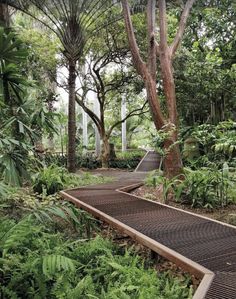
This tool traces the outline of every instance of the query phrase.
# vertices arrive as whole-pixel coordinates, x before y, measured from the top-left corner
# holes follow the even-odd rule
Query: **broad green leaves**
[[[14,63],[17,61],[24,61],[27,57],[28,53],[27,53],[26,49],[22,48],[22,42],[18,39],[16,37],[15,33],[11,32],[7,34],[4,32],[4,28],[0,26],[0,58],[1,62],[5,61],[7,63]]]

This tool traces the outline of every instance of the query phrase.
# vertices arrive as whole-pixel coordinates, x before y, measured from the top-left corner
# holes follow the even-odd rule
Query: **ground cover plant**
[[[230,175],[228,172],[227,164],[225,164],[223,169],[221,170],[209,168],[202,168],[197,170],[193,170],[189,168],[185,168],[183,175],[180,177],[176,177],[172,179],[168,179],[162,176],[159,172],[155,174],[151,174],[146,180],[147,186],[155,187],[162,186],[163,190],[163,195],[164,201],[168,201],[168,197],[172,196],[175,201],[187,204],[194,208],[195,207],[212,208],[223,207],[236,202],[236,197],[235,190],[236,182],[234,176]]]
[[[100,176],[94,176],[87,172],[81,172],[80,174],[76,175],[69,173],[66,168],[60,167],[53,164],[48,167],[44,167],[37,173],[33,177],[33,181],[32,185],[34,192],[41,194],[44,193],[47,195],[53,194],[64,189],[72,188],[76,187],[102,183],[108,182],[112,180],[111,178]]]
[[[235,133],[235,122],[230,120],[221,122],[216,125],[205,124],[198,126],[183,128],[182,133],[182,138],[180,142],[184,159],[184,166],[183,171],[180,175],[170,178],[164,176],[162,170],[162,162],[159,169],[148,176],[146,180],[146,186],[154,188],[158,191],[158,196],[154,194],[150,196],[155,200],[159,196],[166,203],[172,201],[194,209],[195,208],[209,209],[210,210],[224,208],[231,205],[233,208],[236,202],[236,196],[235,189],[236,185],[235,168],[235,149],[234,145]],[[160,135],[154,139],[154,144],[161,157],[161,162],[165,157],[165,152],[161,147],[163,140],[162,136],[166,134],[165,132],[160,132]]]
[[[1,283],[0,292],[2,298],[82,298],[159,298],[192,298],[192,290],[188,286],[190,282],[189,277],[181,281],[170,273],[156,273],[150,261],[145,261],[132,249],[121,247],[99,235],[99,222],[86,213],[65,202],[61,201],[56,194],[35,199],[35,195],[26,194],[15,190],[9,190],[8,194],[2,193],[0,205],[0,279]]]

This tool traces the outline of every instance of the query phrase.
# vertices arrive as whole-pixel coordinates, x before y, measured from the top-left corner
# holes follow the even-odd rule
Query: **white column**
[[[126,130],[126,121],[125,121],[123,122],[122,123],[122,151],[126,151],[127,147]],[[126,95],[124,95],[122,96],[121,109],[121,119],[124,119],[126,116]]]
[[[82,118],[83,134],[83,146],[87,148],[88,146],[88,127],[87,129],[88,123],[88,117],[87,113],[83,110],[82,111]]]
[[[97,157],[100,156],[101,151],[100,136],[99,132],[96,125],[94,125],[95,131],[95,153]],[[98,100],[95,93],[93,91],[94,107],[94,111],[96,115],[100,118],[100,108]]]

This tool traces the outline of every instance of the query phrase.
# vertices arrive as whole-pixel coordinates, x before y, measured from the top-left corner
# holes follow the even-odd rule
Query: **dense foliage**
[[[99,223],[86,213],[65,202],[59,201],[58,195],[38,197],[34,195],[12,190],[12,192],[0,197],[0,261],[1,269],[0,282],[0,292],[3,298],[100,298],[177,298],[192,298],[192,289],[188,288],[189,278],[183,277],[182,282],[168,273],[158,274],[152,267],[151,262],[145,261],[133,250],[124,248],[114,244],[98,235]],[[95,178],[99,183],[102,178],[87,176],[87,183],[94,183]],[[86,184],[82,177],[80,184]]]
[[[144,152],[140,150],[132,150],[134,151],[121,152],[117,152],[116,154],[116,158],[110,159],[109,162],[109,167],[112,168],[128,169],[132,170],[135,169],[138,164],[144,155]],[[88,152],[84,154],[82,152],[77,158],[76,163],[78,168],[93,169],[99,168],[103,166],[102,165],[100,158],[99,160],[94,153],[93,153]],[[49,153],[45,155],[45,161],[46,165],[51,166],[49,165],[55,164],[59,166],[66,166],[66,163],[67,159],[66,155],[61,155],[61,153],[57,154],[51,154]]]
[[[187,279],[182,283],[170,274],[158,274],[131,249],[124,250],[98,235],[99,223],[86,213],[61,200],[58,192],[63,189],[108,182],[112,179],[80,172],[77,176],[69,173],[67,169],[74,172],[78,169],[94,169],[103,166],[132,170],[137,166],[144,153],[137,148],[155,148],[162,157],[159,170],[149,175],[145,184],[159,190],[165,202],[172,200],[193,208],[218,209],[236,205],[236,145],[235,82],[236,78],[235,33],[234,19],[236,6],[232,0],[195,1],[187,22],[183,22],[185,35],[176,35],[180,22],[183,1],[153,1],[158,5],[160,26],[156,31],[149,27],[154,20],[149,10],[144,14],[147,1],[128,1],[132,7],[130,19],[133,25],[138,46],[131,51],[132,46],[127,39],[124,19],[117,1],[49,1],[0,1],[0,51],[0,297],[5,299],[30,298],[97,298],[115,299],[138,298],[142,299],[163,298],[171,299],[192,298]],[[181,174],[163,173],[163,165],[172,151],[172,159],[168,159],[170,166],[175,158],[181,163],[176,163]],[[120,152],[125,140],[131,151]],[[126,126],[126,136],[121,142],[122,124]],[[110,141],[114,144],[115,152],[111,158]],[[16,9],[10,10],[4,3],[12,4]],[[169,24],[166,33],[163,27],[165,21]],[[166,2],[167,16],[161,5]],[[145,105],[152,102],[150,113]],[[98,134],[104,147],[99,147]],[[121,2],[124,9],[127,1]],[[176,51],[182,41],[182,46]]]

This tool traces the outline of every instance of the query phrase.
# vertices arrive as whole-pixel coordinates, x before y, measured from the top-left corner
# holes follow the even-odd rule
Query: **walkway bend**
[[[143,183],[142,181],[145,176],[144,172],[123,173],[116,182],[101,185],[97,185],[62,191],[62,196],[99,218],[103,220],[159,254],[174,262],[184,269],[202,279],[200,284],[194,296],[194,299],[206,298],[207,299],[236,299],[236,228],[232,226],[162,204],[144,199],[127,193]],[[146,159],[151,158],[147,154]]]

